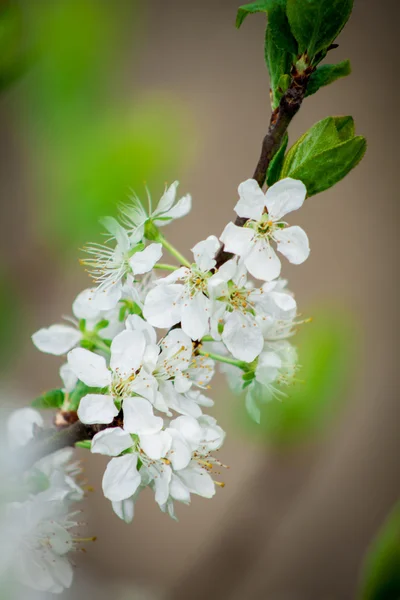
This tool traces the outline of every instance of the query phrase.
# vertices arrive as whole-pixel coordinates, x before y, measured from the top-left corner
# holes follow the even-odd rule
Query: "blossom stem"
[[[176,258],[181,265],[185,266],[190,268],[191,264],[187,260],[176,248],[165,239],[163,235],[159,232],[156,241],[157,241],[162,244],[165,249],[168,250],[169,253]]]
[[[162,263],[158,263],[154,265],[154,267],[155,269],[171,271],[175,271],[177,268],[178,267],[171,265]]]
[[[243,370],[247,370],[247,363],[231,358],[221,355],[209,352],[199,349],[197,351],[198,354],[212,359],[217,361],[235,366]]]

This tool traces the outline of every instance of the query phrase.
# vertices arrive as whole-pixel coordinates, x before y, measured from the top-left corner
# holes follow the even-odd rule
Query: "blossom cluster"
[[[52,325],[33,334],[33,342],[41,351],[67,357],[59,372],[63,381],[62,411],[76,411],[80,421],[93,429],[90,451],[110,457],[103,479],[103,490],[118,517],[128,522],[133,518],[136,499],[144,487],[150,487],[160,508],[175,518],[174,502],[189,503],[193,493],[210,499],[214,495],[220,461],[213,455],[222,446],[225,434],[214,418],[202,412],[214,404],[208,393],[217,362],[222,364],[233,389],[246,392],[246,407],[256,421],[260,420],[260,402],[284,395],[283,387],[293,380],[297,363],[296,351],[288,339],[293,333],[297,315],[296,302],[280,275],[281,264],[273,246],[293,264],[301,264],[309,255],[308,237],[299,226],[288,226],[283,216],[301,207],[307,194],[303,182],[287,178],[270,187],[265,194],[251,178],[240,185],[236,213],[245,222],[243,228],[230,222],[219,237],[212,235],[194,245],[190,262],[174,248],[161,232],[161,228],[191,211],[191,196],[187,195],[177,200],[177,181],[168,187],[153,211],[149,192],[149,207],[146,211],[138,197],[133,197],[131,203],[120,207],[119,219],[108,217],[102,221],[107,233],[106,243],[88,245],[84,262],[96,285],[80,293],[74,302],[70,323]],[[166,251],[179,263],[175,265],[159,262]],[[231,258],[220,261],[221,242]],[[155,275],[163,270],[169,273],[161,278]]]
[[[76,537],[74,533],[78,525],[76,521],[78,513],[71,508],[73,504],[82,500],[84,493],[77,480],[81,475],[79,463],[71,462],[74,449],[64,448],[39,460],[28,470],[23,471],[16,457],[19,451],[33,439],[35,431],[43,426],[43,419],[37,411],[31,408],[18,409],[11,414],[7,422],[7,444],[3,438],[1,474],[0,515],[0,593],[2,598],[6,588],[9,597],[10,589],[19,594],[22,585],[22,597],[26,597],[26,587],[42,592],[60,593],[71,585],[74,571],[68,555],[81,543],[89,540]]]

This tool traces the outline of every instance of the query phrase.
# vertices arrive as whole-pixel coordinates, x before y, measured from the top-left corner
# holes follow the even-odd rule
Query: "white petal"
[[[214,259],[215,255],[220,247],[220,243],[217,237],[211,234],[207,239],[199,242],[192,248],[192,253],[193,251],[195,261],[200,270],[205,272],[211,270],[215,266],[216,262]]]
[[[273,300],[278,307],[280,309],[285,312],[294,311],[297,307],[296,301],[293,296],[287,293],[277,292],[273,292],[271,295]]]
[[[148,272],[152,270],[155,264],[159,261],[163,254],[162,247],[161,243],[152,243],[143,250],[144,251],[136,252],[129,260],[129,264],[131,268],[134,275],[143,274]]]
[[[192,449],[194,452],[198,447],[202,438],[202,431],[201,427],[196,419],[189,416],[181,416],[171,421],[170,425],[170,429],[174,429],[178,431],[183,437]]]
[[[131,383],[131,390],[136,394],[148,400],[153,404],[155,403],[158,386],[157,380],[152,374],[148,373],[142,368],[140,372]]]
[[[171,480],[172,472],[171,468],[164,465],[159,473],[154,477],[155,497],[156,502],[161,506],[167,502],[169,494],[169,485]]]
[[[116,501],[112,502],[112,506],[115,513],[118,517],[126,523],[131,523],[133,519],[134,515],[134,511],[135,503],[132,498],[128,498],[121,501]]]
[[[165,361],[169,363],[174,359],[174,366],[179,366],[182,370],[186,369],[192,354],[192,341],[190,337],[179,328],[177,328],[170,331],[162,341],[161,344],[162,351],[159,357],[159,363]]]
[[[77,383],[78,379],[70,367],[68,363],[66,363],[61,366],[59,370],[60,378],[62,379],[65,391],[70,393],[74,389]]]
[[[122,252],[125,252],[129,250],[130,245],[128,233],[120,224],[115,218],[111,217],[104,217],[99,221],[105,228],[115,239]]]
[[[141,331],[145,334],[146,340],[148,344],[156,344],[157,340],[157,335],[155,329],[148,323],[144,319],[137,315],[129,315],[125,322],[126,329],[135,331]]]
[[[159,286],[167,284],[176,283],[179,279],[183,280],[190,275],[191,271],[188,267],[181,266],[171,273],[165,277],[159,278],[155,281],[155,285]]]
[[[192,204],[192,199],[190,194],[187,194],[180,199],[173,208],[163,214],[162,217],[166,218],[170,220],[180,218],[186,216],[190,212]],[[168,223],[168,220],[161,220],[158,218],[156,218],[157,224],[158,226],[162,226]]]
[[[190,446],[181,433],[176,429],[168,428],[168,432],[172,439],[171,451],[169,454],[168,458],[171,462],[173,469],[177,471],[187,467],[191,460],[192,456],[192,451]]]
[[[147,294],[143,310],[143,314],[146,320],[152,325],[156,327],[167,328],[171,327],[180,321],[180,309],[179,300],[183,291],[183,285],[179,284],[172,284],[170,285],[161,285],[156,287]]]
[[[174,384],[175,388],[178,393],[182,394],[190,390],[192,383],[189,378],[183,375],[184,374],[177,372],[179,373],[175,374],[174,380]]]
[[[260,383],[264,385],[268,385],[275,381],[278,375],[278,371],[282,365],[282,361],[276,353],[272,352],[263,352],[260,356],[258,362],[255,373],[256,375],[256,380]]]
[[[163,426],[163,418],[154,416],[154,415],[152,406],[148,400],[139,397],[127,398],[123,401],[124,422],[124,429],[131,433],[135,433],[141,435],[150,435],[159,432]]]
[[[108,428],[96,434],[92,439],[91,450],[92,453],[97,453],[109,456],[117,456],[132,446],[133,443],[130,434],[126,432],[120,427],[113,428]]]
[[[72,307],[73,313],[77,319],[96,319],[100,318],[101,312],[96,304],[92,302],[94,290],[89,288],[80,292],[73,303]]]
[[[140,445],[142,449],[147,455],[150,459],[157,460],[164,458],[171,447],[172,439],[168,432],[164,431],[161,431],[157,433],[152,435],[140,435]]]
[[[137,331],[125,330],[116,336],[112,342],[111,347],[111,354],[110,365],[112,370],[116,372],[119,377],[124,378],[129,377],[139,369],[142,363],[143,358],[146,346],[146,340],[143,332]]]
[[[160,216],[167,211],[172,207],[175,201],[177,188],[180,182],[175,181],[166,189],[159,202],[156,209],[153,214],[153,217]]]
[[[198,421],[202,429],[202,444],[209,452],[217,450],[221,447],[225,439],[226,435],[222,428],[217,425],[216,419],[208,415],[202,415]]]
[[[137,468],[137,454],[127,454],[120,457],[114,458],[108,463],[106,470],[104,474],[102,486],[105,497],[114,502],[128,499],[135,493],[141,482],[141,478]]]
[[[208,498],[215,496],[215,485],[210,475],[204,469],[197,465],[193,466],[191,465],[184,470],[179,471],[179,477],[190,492]]]
[[[274,233],[274,238],[278,245],[277,250],[283,254],[292,264],[301,264],[307,259],[310,253],[309,242],[307,235],[301,227],[297,226],[294,226],[279,230]]]
[[[112,396],[99,394],[88,394],[81,399],[78,410],[78,416],[80,421],[86,424],[110,424],[118,414],[119,411],[115,404]]]
[[[39,427],[43,427],[44,422],[42,417],[39,412],[32,408],[27,407],[25,408],[19,409],[12,412],[7,421],[7,435],[9,444],[15,447],[19,446],[23,446],[33,439],[35,426]]]
[[[35,345],[40,351],[59,356],[66,353],[79,343],[82,337],[81,332],[75,328],[65,325],[51,325],[49,328],[42,328],[32,335],[32,340]]]
[[[111,374],[107,367],[105,358],[90,351],[82,348],[78,348],[71,350],[68,354],[68,363],[71,369],[81,381],[90,387],[104,387],[108,386],[111,380]]]
[[[222,338],[226,346],[235,358],[247,362],[252,362],[261,352],[263,348],[264,342],[262,333],[259,327],[255,323],[254,319],[237,311],[229,315],[223,331]]]
[[[253,179],[248,179],[239,185],[238,190],[240,198],[234,209],[238,216],[249,219],[258,220],[261,216],[265,207],[265,195],[257,182]]]
[[[187,488],[184,484],[179,478],[179,477],[172,472],[172,476],[170,486],[170,494],[173,499],[180,502],[187,504],[190,502],[190,494]]]
[[[274,279],[279,276],[281,269],[281,263],[270,243],[264,239],[259,239],[253,246],[250,252],[244,259],[244,263],[250,274],[255,278],[267,281]]]
[[[268,189],[266,195],[266,205],[269,215],[273,221],[278,221],[285,215],[301,207],[306,197],[307,191],[305,186],[301,181],[290,178],[286,178],[279,181]]]
[[[203,293],[199,292],[192,297],[186,297],[181,307],[181,325],[184,332],[194,340],[199,340],[209,331],[210,301]]]
[[[94,289],[93,294],[90,300],[93,306],[93,310],[103,311],[113,309],[117,304],[121,297],[122,293],[122,286],[119,282],[105,289]]]
[[[230,222],[225,228],[219,239],[224,243],[225,251],[241,256],[247,254],[250,250],[252,241],[254,237],[254,233],[251,229],[243,227],[237,227],[234,223]]]

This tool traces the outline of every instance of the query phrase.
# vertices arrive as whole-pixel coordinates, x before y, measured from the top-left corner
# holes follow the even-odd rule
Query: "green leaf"
[[[60,408],[63,404],[65,395],[62,389],[54,389],[45,393],[34,400],[33,399],[32,405],[34,408],[41,409],[49,409]]]
[[[283,141],[279,149],[271,161],[268,169],[267,178],[267,182],[268,186],[271,186],[279,180],[282,169],[285,156],[286,149],[288,144],[288,136],[286,133]]]
[[[287,0],[287,15],[292,32],[299,45],[299,53],[307,53],[311,60],[320,52],[324,53],[340,32],[346,23],[351,13],[353,5],[353,0]]]
[[[366,150],[366,140],[361,136],[354,137],[354,122],[352,117],[329,117],[317,123],[292,146],[285,159],[280,178],[289,177],[301,180],[306,185],[308,197],[314,195],[327,189],[345,177],[361,160]]]
[[[307,189],[307,193],[309,197],[330,188],[346,176],[362,159],[366,151],[366,139],[361,136],[357,136],[348,140],[333,148],[331,148],[316,156],[310,161],[300,166],[295,170],[291,172],[289,176],[303,181]]]
[[[391,513],[375,540],[368,551],[362,569],[362,579],[360,592],[359,596],[360,600],[398,600],[400,597],[400,503]]]
[[[307,87],[306,97],[316,93],[320,88],[328,85],[343,77],[348,76],[351,72],[350,60],[346,60],[333,65],[327,64],[317,68],[316,71],[311,74]]]
[[[90,394],[97,394],[102,393],[103,389],[99,388],[90,387],[83,383],[83,382],[79,380],[74,390],[70,394],[68,399],[69,405],[70,410],[77,410],[79,406],[80,401],[85,395]]]
[[[293,59],[298,53],[298,45],[292,33],[286,13],[286,0],[275,0],[268,12],[268,27],[275,44],[279,50],[288,52]]]
[[[279,87],[282,77],[290,73],[292,62],[292,55],[279,49],[274,40],[270,27],[267,27],[265,38],[265,59],[270,77],[271,101],[273,111],[279,104],[282,94]]]
[[[237,14],[236,21],[236,27],[240,28],[246,17],[250,14],[261,12],[267,13],[271,8],[274,4],[276,0],[259,0],[239,7]]]

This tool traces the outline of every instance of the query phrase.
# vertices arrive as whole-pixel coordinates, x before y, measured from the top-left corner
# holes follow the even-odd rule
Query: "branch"
[[[304,73],[300,74],[296,72],[293,74],[290,86],[282,97],[279,105],[272,114],[267,134],[265,136],[262,143],[261,154],[254,172],[253,177],[262,189],[266,179],[269,166],[271,162],[281,145],[289,125],[300,108],[306,93],[307,85],[311,70],[307,69]],[[216,269],[233,257],[232,254],[224,251],[224,247],[222,245],[216,256]],[[238,226],[243,226],[247,220],[241,217],[237,217],[234,223]]]
[[[49,430],[44,430],[26,446],[21,451],[16,463],[21,471],[29,469],[38,461],[46,456],[66,447],[74,447],[77,442],[90,439],[99,431],[99,427],[89,426],[85,425],[79,420],[72,424],[61,429]]]

